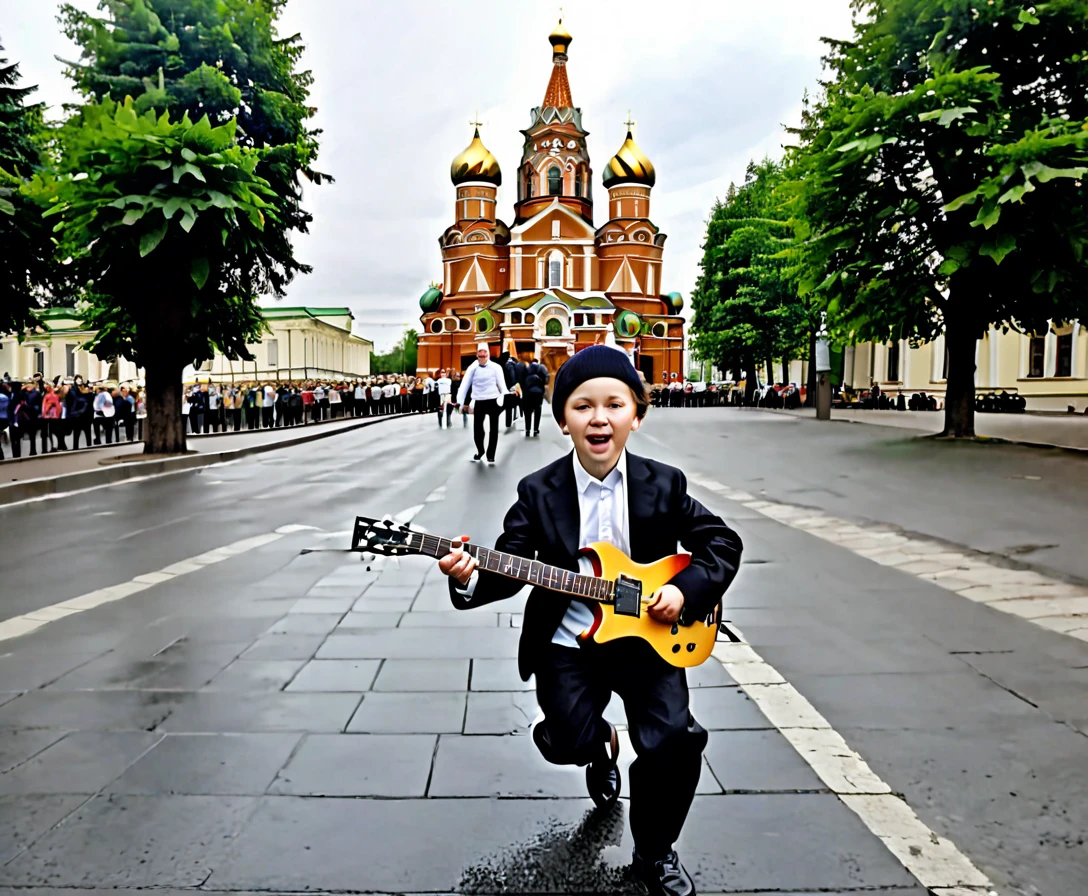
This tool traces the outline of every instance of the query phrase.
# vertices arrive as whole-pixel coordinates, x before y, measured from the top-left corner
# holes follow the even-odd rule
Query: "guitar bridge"
[[[640,617],[642,592],[642,584],[639,580],[620,574],[614,584],[614,612],[618,615]]]

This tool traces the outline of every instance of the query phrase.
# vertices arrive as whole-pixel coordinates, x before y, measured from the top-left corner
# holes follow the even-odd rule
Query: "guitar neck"
[[[477,559],[480,569],[512,578],[537,586],[589,600],[605,602],[612,599],[612,582],[593,576],[583,575],[564,569],[469,543],[462,546],[464,550]],[[406,538],[404,546],[414,552],[440,558],[452,551],[452,540],[424,533],[412,532]]]

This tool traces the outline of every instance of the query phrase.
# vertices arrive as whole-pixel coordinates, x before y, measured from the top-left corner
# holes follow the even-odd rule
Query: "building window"
[[[267,352],[267,363],[269,368],[275,368],[279,366],[278,349],[278,339],[271,339],[266,340]]]
[[[1029,341],[1029,352],[1028,377],[1044,377],[1045,344],[1045,336],[1032,336]]]
[[[562,280],[562,257],[559,253],[554,253],[549,257],[548,268],[548,287],[560,287],[563,285]]]
[[[583,326],[584,320],[583,314],[579,313],[574,313],[574,326],[579,327]]]
[[[74,377],[75,375],[75,359],[74,354],[75,350],[75,346],[71,344],[65,344],[66,371],[65,376]]]
[[[548,182],[549,195],[558,196],[562,194],[562,174],[559,168],[552,167],[547,174]]]
[[[44,375],[44,351],[40,349],[34,348],[34,367],[32,372]]]
[[[888,346],[887,353],[887,375],[886,380],[890,382],[898,382],[900,378],[899,372],[900,362],[900,345],[897,341]]]
[[[443,322],[440,318],[435,318],[430,322],[429,327],[430,331],[437,334],[441,332],[443,327]]]
[[[462,331],[470,330],[472,325],[471,321],[467,318],[459,318],[458,321],[458,329]]]
[[[515,311],[511,313],[510,318],[512,324],[522,324],[522,311]]]
[[[453,318],[445,318],[444,323],[444,327],[447,332],[452,332],[456,330],[458,326],[458,321]]]
[[[533,324],[535,321],[535,315],[532,313],[526,313],[524,316],[524,324]]]
[[[583,193],[582,180],[579,172],[575,177],[574,185],[575,195],[577,198],[581,198]]]
[[[547,336],[552,337],[561,336],[563,333],[563,329],[562,322],[557,318],[554,317],[547,320],[545,328],[545,332]]]
[[[1056,345],[1056,370],[1055,375],[1059,377],[1068,377],[1072,376],[1072,363],[1073,337],[1071,332],[1057,336]]]

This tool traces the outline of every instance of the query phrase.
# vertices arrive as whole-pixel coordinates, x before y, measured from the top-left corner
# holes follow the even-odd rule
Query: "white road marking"
[[[183,522],[188,521],[192,516],[185,516],[180,518],[161,523],[150,527],[142,528],[118,537],[118,541],[126,540],[140,535]]]
[[[997,610],[1017,616],[1042,627],[1088,642],[1088,587],[1068,583],[1034,571],[1011,569],[988,562],[982,554],[969,551],[953,551],[939,542],[878,529],[869,530],[842,519],[806,508],[756,497],[747,492],[730,488],[716,481],[689,475],[689,481],[790,527],[802,530],[882,565],[893,567]]]
[[[990,880],[951,842],[942,838],[924,824],[905,801],[892,793],[891,789],[843,739],[811,704],[746,642],[717,642],[713,655],[832,792],[854,811],[870,831],[881,840],[911,874],[933,892],[945,896],[983,896],[994,893]]]
[[[254,536],[234,542],[172,564],[159,570],[139,575],[128,581],[104,588],[14,617],[0,622],[0,641],[22,636],[36,630],[53,621],[124,598],[162,583],[280,539],[290,533],[316,527],[291,525],[282,527],[274,532]]]
[[[727,622],[730,631],[740,641],[718,641],[712,654],[832,792],[843,801],[921,884],[940,896],[996,896],[992,883],[957,847],[924,824],[905,801],[896,795],[802,694],[748,644],[739,629]],[[908,553],[910,539],[890,532],[868,533],[848,523],[806,509],[757,499],[750,494],[701,477],[689,476],[689,481],[783,523],[818,534],[831,531],[843,546],[854,544],[858,551],[875,550],[869,559],[878,559],[884,551],[903,555],[905,562],[917,561],[923,552]]]

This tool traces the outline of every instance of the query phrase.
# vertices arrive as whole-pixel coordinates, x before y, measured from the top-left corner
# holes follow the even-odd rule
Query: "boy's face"
[[[608,377],[598,377],[586,381],[575,389],[564,405],[561,426],[563,433],[571,436],[580,461],[587,472],[602,479],[616,464],[630,434],[639,428],[641,421],[637,416],[635,400],[630,387],[620,380]]]

